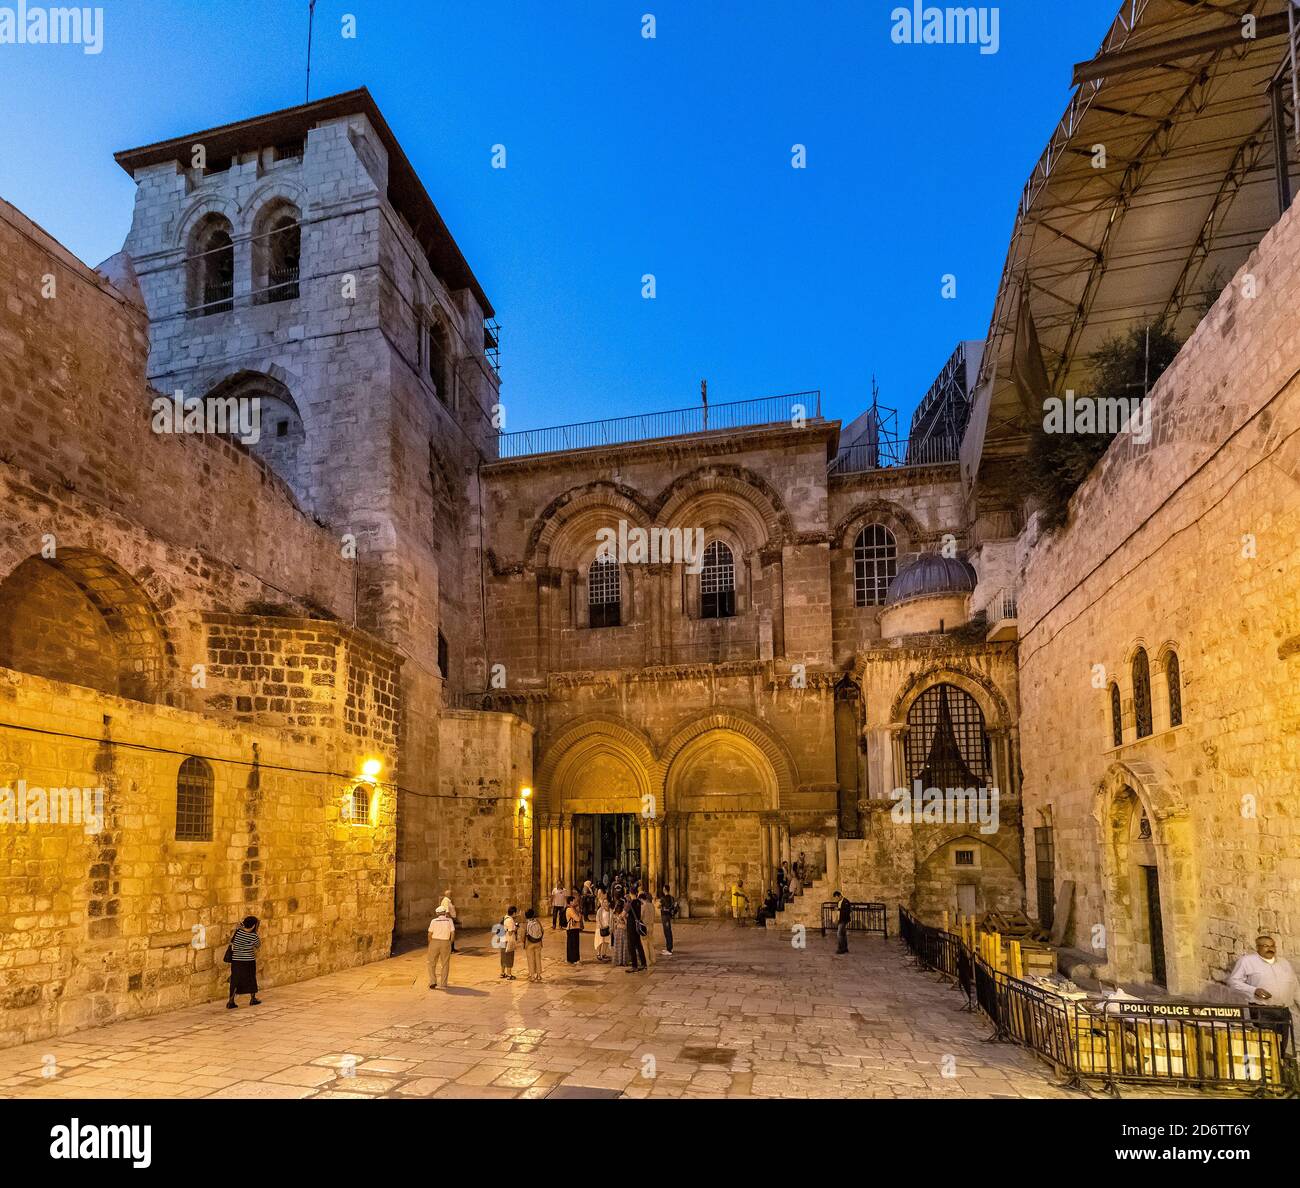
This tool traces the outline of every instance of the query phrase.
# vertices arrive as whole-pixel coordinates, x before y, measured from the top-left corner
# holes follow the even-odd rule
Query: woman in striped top
[[[259,919],[251,914],[244,919],[241,926],[236,929],[230,944],[230,994],[227,1009],[236,1009],[236,994],[251,994],[250,1005],[259,1005],[261,1000],[257,996],[256,955],[261,943],[258,933]]]

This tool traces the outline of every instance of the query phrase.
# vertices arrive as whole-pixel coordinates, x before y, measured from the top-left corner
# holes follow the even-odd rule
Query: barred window
[[[214,786],[213,772],[208,763],[198,757],[189,757],[180,766],[177,777],[175,838],[179,841],[212,841]]]
[[[1110,687],[1110,699],[1112,734],[1113,746],[1118,747],[1123,745],[1123,728],[1121,699],[1118,684],[1112,683]]]
[[[1152,715],[1152,704],[1149,663],[1145,649],[1139,649],[1132,662],[1132,674],[1134,694],[1134,709],[1138,739],[1151,736],[1153,730]]]
[[[985,787],[992,779],[991,747],[980,706],[969,694],[953,685],[939,684],[926,689],[909,710],[905,753],[909,780],[920,779],[924,787],[945,788]]]
[[[347,822],[355,826],[369,826],[371,822],[371,789],[368,785],[362,784],[354,788],[349,799],[345,804]]]
[[[864,526],[857,536],[854,550],[855,604],[859,607],[883,605],[891,582],[897,571],[897,543],[891,532],[880,523]]]
[[[616,627],[621,624],[621,590],[619,565],[614,557],[605,552],[594,558],[588,570],[589,627],[593,628]]]
[[[715,540],[708,544],[703,554],[703,566],[700,579],[701,605],[701,617],[716,619],[726,618],[735,616],[735,567],[733,553],[729,546],[723,542]]]
[[[1171,651],[1167,655],[1166,665],[1169,705],[1169,723],[1171,727],[1182,725],[1183,717],[1181,694],[1181,684],[1180,665],[1177,654]]]
[[[971,867],[975,865],[974,850],[956,850],[954,855],[955,865]]]

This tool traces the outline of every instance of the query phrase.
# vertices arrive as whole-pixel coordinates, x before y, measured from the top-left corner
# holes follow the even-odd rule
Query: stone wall
[[[6,669],[0,673],[0,800],[6,790],[103,789],[103,826],[28,821],[0,824],[0,1045],[27,1041],[225,996],[228,971],[220,957],[237,921],[252,913],[263,920],[259,981],[269,987],[385,957],[392,941],[395,801],[384,786],[373,799],[371,824],[353,825],[342,816],[367,739],[232,724],[220,718],[136,702]],[[187,756],[202,756],[214,776],[211,840],[177,841],[177,771]]]
[[[1044,539],[1029,525],[1020,615],[1025,827],[1051,826],[1055,836],[1055,886],[1072,880],[1076,899],[1067,938],[1097,952],[1098,965],[1117,979],[1147,980],[1153,971],[1144,864],[1157,867],[1169,988],[1194,995],[1219,982],[1261,929],[1271,931],[1293,961],[1300,950],[1300,813],[1295,790],[1300,770],[1300,709],[1295,696],[1300,668],[1300,405],[1295,369],[1300,353],[1300,213],[1293,209],[1268,233],[1151,393],[1153,436],[1148,445],[1121,434],[1072,501],[1069,526]],[[1153,730],[1148,738],[1136,737],[1134,661],[1144,650],[1152,676]],[[1177,654],[1181,672],[1182,724],[1170,720],[1168,655]],[[1109,685],[1120,691],[1123,740],[1113,743]],[[1030,852],[1028,883],[1035,899],[1035,869]]]

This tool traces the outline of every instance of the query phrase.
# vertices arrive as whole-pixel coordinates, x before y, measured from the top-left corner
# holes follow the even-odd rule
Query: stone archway
[[[727,914],[731,885],[742,881],[755,907],[773,877],[774,868],[788,853],[789,841],[777,812],[780,804],[782,780],[773,756],[750,731],[735,728],[736,724],[716,724],[707,729],[682,731],[670,746],[664,773],[664,792],[666,809],[663,865],[692,915],[719,916]]]
[[[1196,897],[1190,817],[1180,792],[1153,763],[1114,764],[1099,786],[1095,816],[1099,831],[1103,870],[1103,912],[1104,940],[1109,976],[1118,981],[1163,983],[1172,994],[1196,994],[1202,983],[1196,953]]]
[[[53,560],[33,555],[13,569],[0,584],[0,666],[96,689],[108,694],[142,702],[166,702],[169,670],[168,646],[154,606],[145,590],[113,560],[88,549],[62,548]]]

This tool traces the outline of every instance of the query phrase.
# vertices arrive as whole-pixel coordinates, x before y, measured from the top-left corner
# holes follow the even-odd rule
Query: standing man
[[[458,919],[457,911],[451,897],[451,889],[449,888],[444,891],[444,896],[438,908],[445,910],[455,926]],[[454,938],[453,939],[451,949],[452,954],[456,952]]]
[[[838,909],[837,922],[837,955],[848,953],[848,931],[852,907],[852,903],[837,890],[833,897]]]
[[[633,973],[647,968],[644,947],[642,943],[643,927],[640,911],[641,901],[633,894],[626,901],[626,943],[628,958],[628,972]]]
[[[676,911],[676,903],[671,894],[668,886],[664,885],[661,890],[659,906],[659,911],[665,946],[661,955],[673,956],[673,933],[672,924]]]
[[[647,968],[654,966],[656,961],[655,950],[655,928],[656,912],[651,894],[647,891],[642,891],[639,897],[641,902],[641,917],[645,930],[642,940]]]
[[[556,885],[553,889],[551,902],[552,914],[552,930],[556,930],[559,926],[565,922],[565,912],[567,896],[567,891],[562,881],[557,879]]]
[[[455,931],[455,925],[451,917],[440,905],[428,928],[428,965],[429,989],[435,989],[440,986],[444,989],[448,987],[450,959]]]
[[[738,880],[731,888],[731,904],[733,918],[738,924],[742,923],[748,909],[748,897],[744,890],[743,880]]]
[[[1289,1008],[1299,1030],[1300,1020],[1295,1018],[1300,1004],[1300,983],[1294,970],[1288,960],[1277,955],[1276,941],[1271,935],[1263,934],[1256,938],[1255,953],[1243,955],[1236,963],[1228,979],[1229,987],[1240,994],[1252,1005]]]

